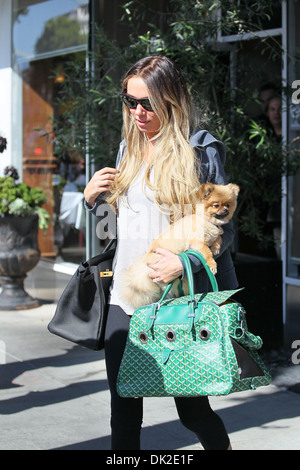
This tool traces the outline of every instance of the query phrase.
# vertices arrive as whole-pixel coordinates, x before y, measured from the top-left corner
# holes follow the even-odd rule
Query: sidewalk
[[[80,450],[110,450],[109,405],[109,396],[103,352],[94,352],[76,346],[50,334],[46,328],[55,311],[55,303],[70,276],[45,269],[45,263],[40,263],[29,275],[26,281],[26,289],[31,295],[44,301],[39,308],[14,312],[0,311],[0,357],[2,364],[0,368],[0,450],[47,450],[51,449]],[[272,385],[253,391],[239,393],[224,397],[214,397],[210,399],[212,407],[224,419],[234,450],[300,450],[300,394],[291,392],[288,388],[300,383],[300,365],[278,368]],[[149,398],[144,401],[144,423],[142,435],[142,448],[153,450],[202,450],[194,435],[185,429],[178,420],[173,400],[169,398]]]

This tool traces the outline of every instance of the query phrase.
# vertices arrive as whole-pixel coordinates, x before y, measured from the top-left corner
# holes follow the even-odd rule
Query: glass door
[[[29,185],[42,188],[47,196],[46,209],[50,212],[53,222],[49,227],[46,234],[39,232],[39,247],[43,257],[58,258],[64,261],[78,262],[85,258],[85,219],[83,207],[83,189],[85,185],[85,155],[78,155],[75,150],[67,152],[63,158],[58,159],[55,150],[55,136],[51,133],[53,118],[58,119],[63,110],[56,100],[64,79],[64,66],[67,61],[76,57],[85,64],[88,46],[89,20],[89,2],[82,0],[49,0],[45,1],[27,0],[13,0],[13,48],[14,68],[20,78],[21,84],[18,95],[22,111],[21,135],[15,137],[22,140],[23,172],[23,181]],[[48,138],[42,137],[48,132]]]
[[[289,2],[289,27],[288,32],[289,36],[288,41],[289,49],[288,54],[289,58],[288,77],[289,96],[288,119],[288,130],[287,137],[289,142],[292,142],[293,148],[298,149],[300,158],[300,34],[299,27],[300,3],[296,2]],[[300,178],[300,173],[288,179],[288,183],[287,218],[288,216],[287,235],[287,275],[296,278],[300,278]]]

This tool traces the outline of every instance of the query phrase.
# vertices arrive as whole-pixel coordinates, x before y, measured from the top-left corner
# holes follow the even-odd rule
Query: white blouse
[[[161,212],[154,202],[152,190],[145,185],[144,180],[144,176],[147,166],[145,162],[139,173],[129,188],[125,198],[120,198],[118,202],[117,233],[117,245],[113,268],[113,280],[111,285],[109,303],[120,306],[128,315],[132,315],[134,309],[122,299],[121,288],[122,277],[121,274],[123,270],[129,266],[140,256],[146,253],[151,243],[169,224],[169,215]]]

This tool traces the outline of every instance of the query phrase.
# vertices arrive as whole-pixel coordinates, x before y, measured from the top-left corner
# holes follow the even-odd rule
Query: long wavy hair
[[[138,61],[129,69],[123,80],[121,92],[126,93],[128,80],[133,77],[138,77],[142,78],[148,91],[148,97],[152,107],[159,119],[160,125],[158,132],[153,139],[154,143],[154,151],[151,155],[151,161],[146,170],[144,179],[145,183],[153,192],[154,201],[162,211],[165,205],[170,208],[176,206],[182,210],[185,204],[196,204],[199,187],[200,166],[194,150],[189,143],[191,132],[196,126],[195,114],[186,84],[180,72],[172,60],[164,56],[149,56]],[[107,202],[116,205],[117,198],[125,196],[130,185],[141,169],[148,142],[146,136],[138,128],[132,115],[127,107],[123,104],[123,133],[126,144],[126,150],[119,168],[120,172],[111,191],[107,196]]]

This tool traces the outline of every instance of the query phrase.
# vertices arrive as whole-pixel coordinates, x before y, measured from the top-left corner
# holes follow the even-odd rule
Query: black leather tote
[[[104,346],[104,335],[108,309],[108,300],[109,290],[112,279],[112,264],[115,252],[115,249],[109,249],[115,240],[111,240],[102,253],[86,261],[81,263],[65,288],[58,302],[54,316],[48,326],[48,330],[52,333],[77,344],[92,350],[101,350]]]

